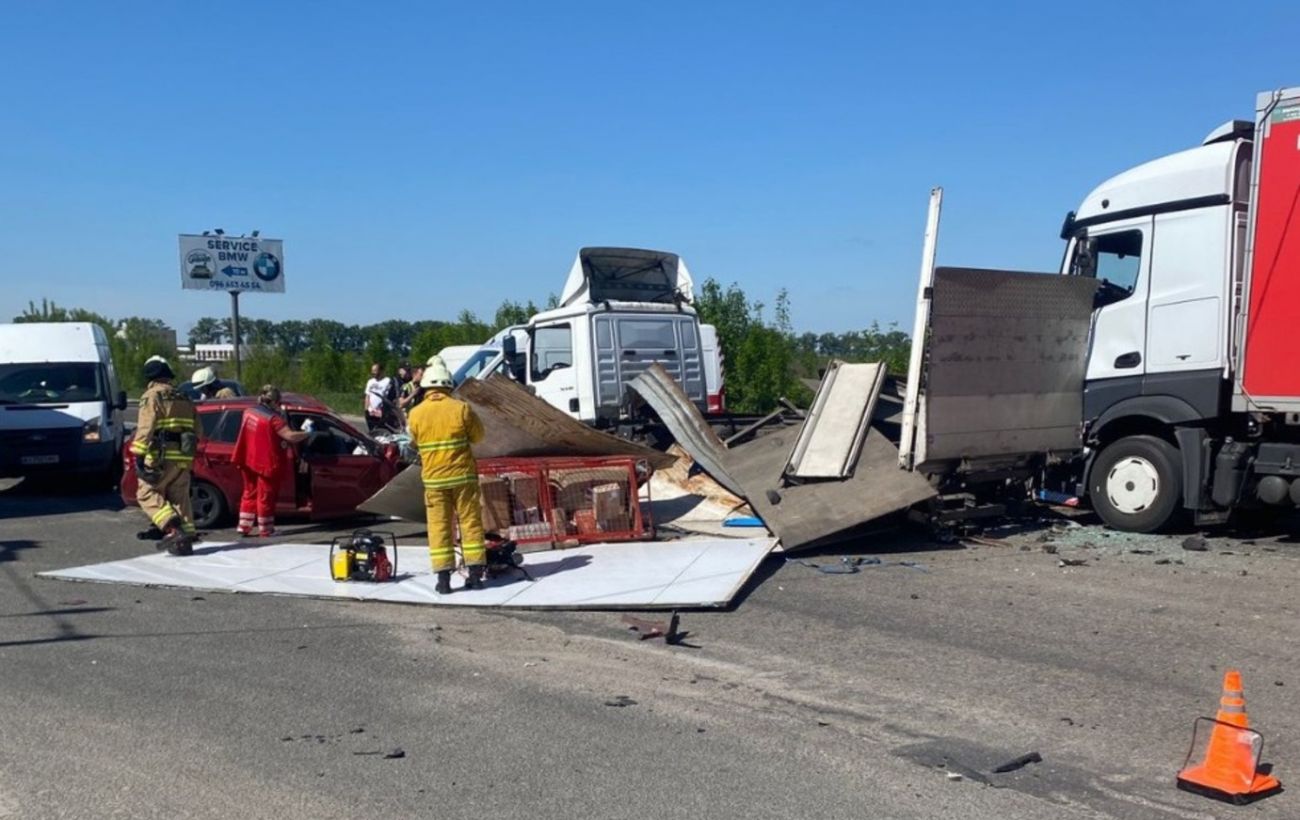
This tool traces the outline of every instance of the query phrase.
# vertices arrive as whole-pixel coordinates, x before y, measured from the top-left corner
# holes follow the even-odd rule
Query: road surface
[[[144,520],[106,494],[47,493],[18,486],[0,492],[0,727],[0,817],[193,817],[812,818],[1295,818],[1300,800],[1291,790],[1241,810],[1174,789],[1195,717],[1214,713],[1225,667],[1242,669],[1250,718],[1266,737],[1265,756],[1285,785],[1300,775],[1300,661],[1295,633],[1300,547],[1287,535],[1211,536],[1207,551],[1187,551],[1178,536],[1130,537],[1091,527],[1028,530],[980,545],[941,545],[906,529],[869,537],[841,554],[881,558],[854,574],[828,574],[796,561],[771,557],[731,611],[683,613],[690,647],[635,640],[615,613],[487,612],[69,583],[33,577],[45,569],[130,557],[152,549],[133,536]],[[990,775],[993,766],[1033,751],[1044,759],[1010,774]],[[291,540],[326,542],[334,529],[289,524]],[[403,543],[419,540],[419,527],[402,525]],[[838,554],[808,556],[813,564],[837,564]]]

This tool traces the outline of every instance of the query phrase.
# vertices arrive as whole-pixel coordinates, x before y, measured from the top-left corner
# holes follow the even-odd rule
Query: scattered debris
[[[1049,543],[1042,546],[1042,551],[1047,554],[1058,554],[1058,549],[1056,545]]]
[[[371,750],[355,751],[351,754],[355,756],[377,756],[386,759],[400,759],[406,756],[405,751],[399,747],[388,750]]]
[[[604,705],[608,707],[622,708],[638,704],[638,702],[626,695],[619,695],[612,699],[605,701]]]
[[[1194,551],[1203,552],[1208,551],[1208,545],[1206,541],[1202,536],[1196,535],[1185,538],[1182,542],[1182,549],[1189,551]]]
[[[1038,752],[1031,752],[1006,762],[992,769],[994,773],[1006,773],[1014,771],[1032,763],[1041,763],[1043,759]]]
[[[690,633],[679,631],[680,617],[675,610],[667,622],[645,620],[626,614],[622,616],[622,621],[628,625],[629,630],[639,633],[639,640],[646,640],[663,637],[666,644],[673,645],[682,644],[684,638]]]
[[[960,781],[963,779],[963,775],[961,773],[949,771],[950,772],[946,772],[946,776],[949,781]]]
[[[1063,568],[1066,567],[1080,567],[1087,566],[1087,559],[1081,559],[1063,558],[1058,561],[1058,566]]]

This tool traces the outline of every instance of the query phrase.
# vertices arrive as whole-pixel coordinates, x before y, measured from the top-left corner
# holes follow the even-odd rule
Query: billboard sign
[[[245,291],[280,293],[284,292],[284,262],[282,240],[257,237],[239,237],[219,235],[179,235],[179,253],[183,288],[208,291]]]

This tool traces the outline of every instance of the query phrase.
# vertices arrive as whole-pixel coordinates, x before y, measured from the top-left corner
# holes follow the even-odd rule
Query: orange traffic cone
[[[1177,777],[1179,788],[1244,803],[1281,790],[1281,783],[1273,776],[1257,772],[1263,745],[1262,735],[1249,728],[1240,674],[1238,670],[1229,670],[1225,673],[1220,707],[1215,719],[1198,718],[1194,730],[1193,741],[1183,768]],[[1204,726],[1209,726],[1209,735],[1203,759],[1195,765],[1189,765]]]

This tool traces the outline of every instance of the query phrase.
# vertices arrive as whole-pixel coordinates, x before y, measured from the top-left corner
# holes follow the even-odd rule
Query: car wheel
[[[1156,437],[1143,435],[1120,439],[1107,446],[1098,457],[1091,470],[1089,486],[1092,506],[1105,523],[1114,529],[1131,532],[1153,532],[1167,524],[1177,512],[1182,496],[1182,474],[1180,453],[1173,445]]]
[[[190,492],[193,516],[195,526],[200,529],[210,529],[215,527],[223,521],[227,513],[227,501],[217,487],[205,481],[193,481]]]

